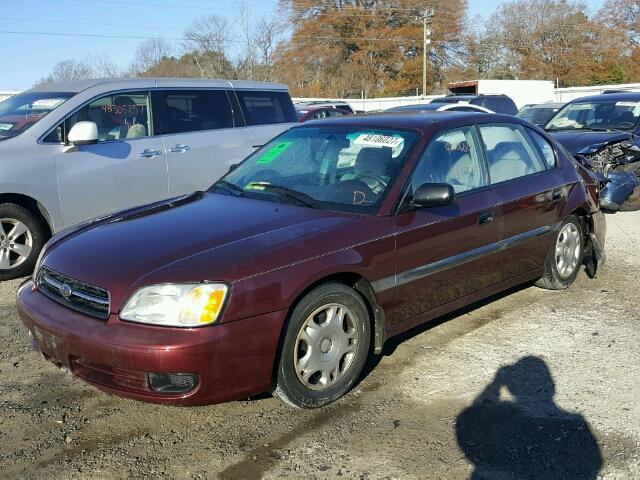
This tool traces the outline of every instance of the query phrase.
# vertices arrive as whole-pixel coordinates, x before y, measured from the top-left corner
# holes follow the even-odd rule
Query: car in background
[[[532,123],[535,125],[543,128],[546,124],[565,103],[542,103],[540,104],[529,104],[522,107],[516,116]]]
[[[590,155],[611,144],[631,140],[637,144],[640,137],[640,93],[622,92],[615,92],[604,94],[584,97],[576,99],[568,103],[562,108],[546,123],[545,128],[552,136],[573,154]]]
[[[448,104],[432,103],[425,104],[416,104],[406,105],[389,108],[384,112],[410,112],[412,111],[419,112],[448,111],[471,112],[494,113],[493,111],[483,107],[463,102]]]
[[[387,114],[333,118],[299,124],[259,149],[207,190],[112,215],[56,237],[47,246],[32,279],[18,290],[18,311],[43,357],[107,392],[150,402],[187,405],[200,405],[244,398],[269,390],[288,404],[303,408],[319,408],[341,398],[358,380],[371,351],[381,353],[387,339],[447,313],[514,286],[536,280],[543,288],[564,289],[573,283],[585,257],[604,244],[604,216],[599,210],[596,181],[543,131],[516,117],[492,114],[453,112],[446,114]]]
[[[298,122],[301,123],[311,120],[315,120],[333,117],[338,117],[350,115],[353,113],[339,108],[327,107],[312,107],[296,108],[296,113],[298,118]]]
[[[511,115],[516,115],[518,110],[513,100],[509,97],[505,95],[498,95],[482,94],[478,95],[458,94],[456,95],[450,95],[434,99],[431,103],[465,103],[480,106],[488,109],[496,113]]]
[[[131,79],[77,81],[33,89],[0,102],[0,281],[30,274],[45,240],[62,229],[116,211],[207,188],[255,149],[297,122],[296,114],[286,86],[261,82],[139,78]]]
[[[316,107],[324,107],[341,109],[353,114],[356,112],[353,109],[349,104],[345,102],[333,101],[322,101],[319,100],[315,101],[309,101],[295,102],[294,105],[296,109],[306,109]]]

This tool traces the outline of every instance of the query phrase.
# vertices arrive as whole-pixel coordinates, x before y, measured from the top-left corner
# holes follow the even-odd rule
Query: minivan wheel
[[[39,221],[26,208],[16,204],[6,203],[0,205],[0,280],[7,280],[27,276],[32,272],[40,252],[45,242],[45,230]]]
[[[540,287],[553,290],[559,290],[568,288],[575,280],[582,264],[583,257],[584,243],[583,239],[584,235],[582,225],[579,219],[573,214],[563,222],[558,230],[554,243],[546,258],[543,277],[538,280],[537,285]]]
[[[307,294],[293,310],[286,331],[281,350],[276,378],[276,386],[272,393],[290,405],[300,408],[318,408],[337,400],[348,392],[360,375],[368,355],[371,335],[371,326],[368,311],[363,299],[354,289],[339,283],[327,283],[316,288]]]

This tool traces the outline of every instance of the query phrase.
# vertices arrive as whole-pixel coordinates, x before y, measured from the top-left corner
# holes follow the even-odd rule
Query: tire
[[[581,221],[573,214],[563,222],[558,230],[552,246],[545,261],[543,275],[536,284],[539,287],[551,290],[560,290],[568,288],[575,280],[581,267],[584,254],[584,232]],[[563,250],[561,243],[565,246]]]
[[[322,407],[344,396],[356,382],[364,366],[369,352],[371,335],[371,322],[367,307],[362,297],[353,289],[343,284],[333,282],[319,286],[304,296],[292,312],[285,332],[278,364],[275,388],[272,393],[290,406],[309,409]],[[335,318],[337,322],[331,322],[331,318]]]
[[[8,280],[23,277],[31,274],[41,250],[46,241],[46,232],[41,222],[30,212],[22,206],[10,203],[0,204],[0,281]],[[22,233],[16,236],[10,236],[11,232]],[[17,227],[17,231],[13,229]]]
[[[640,210],[640,187],[636,187],[634,191],[622,204],[619,209],[619,211],[626,212],[632,211],[636,211]]]

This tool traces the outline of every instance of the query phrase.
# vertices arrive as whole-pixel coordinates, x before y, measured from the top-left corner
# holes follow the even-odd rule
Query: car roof
[[[451,127],[467,125],[475,123],[503,122],[514,123],[530,126],[527,122],[513,116],[493,113],[446,111],[442,112],[434,111],[405,111],[403,112],[387,112],[364,115],[354,115],[342,117],[332,117],[320,120],[312,120],[294,128],[302,128],[316,126],[352,126],[387,129],[407,129],[420,131],[424,133],[442,127]]]
[[[530,104],[525,105],[525,107],[530,108],[558,108],[565,105],[565,103],[561,102],[550,102],[546,103],[542,103]]]
[[[614,93],[608,93],[604,94],[581,97],[577,99],[571,101],[571,103],[585,103],[597,101],[636,101],[640,102],[640,92],[618,92]]]
[[[411,111],[434,110],[443,106],[442,104],[438,104],[434,102],[430,103],[422,104],[416,104],[402,105],[390,108],[384,111],[386,112]]]
[[[179,82],[179,88],[191,87],[196,88],[222,88],[274,90],[288,90],[287,85],[283,84],[264,82],[257,82],[242,80],[217,80],[182,78],[150,77],[142,77],[138,78],[125,78],[97,79],[77,80],[57,83],[33,88],[28,92],[63,92],[78,93],[93,87],[125,82],[133,88],[140,86],[148,87],[149,82],[161,83],[162,88],[170,87],[171,81]]]

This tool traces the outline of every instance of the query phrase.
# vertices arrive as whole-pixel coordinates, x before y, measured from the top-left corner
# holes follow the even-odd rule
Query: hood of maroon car
[[[234,281],[287,265],[321,252],[319,245],[300,241],[353,220],[353,215],[306,208],[285,204],[207,193],[198,193],[178,200],[169,201],[111,216],[86,227],[81,227],[55,239],[45,255],[44,264],[57,271],[81,281],[105,288],[110,291],[113,311],[117,311],[125,300],[141,286],[167,282]]]

